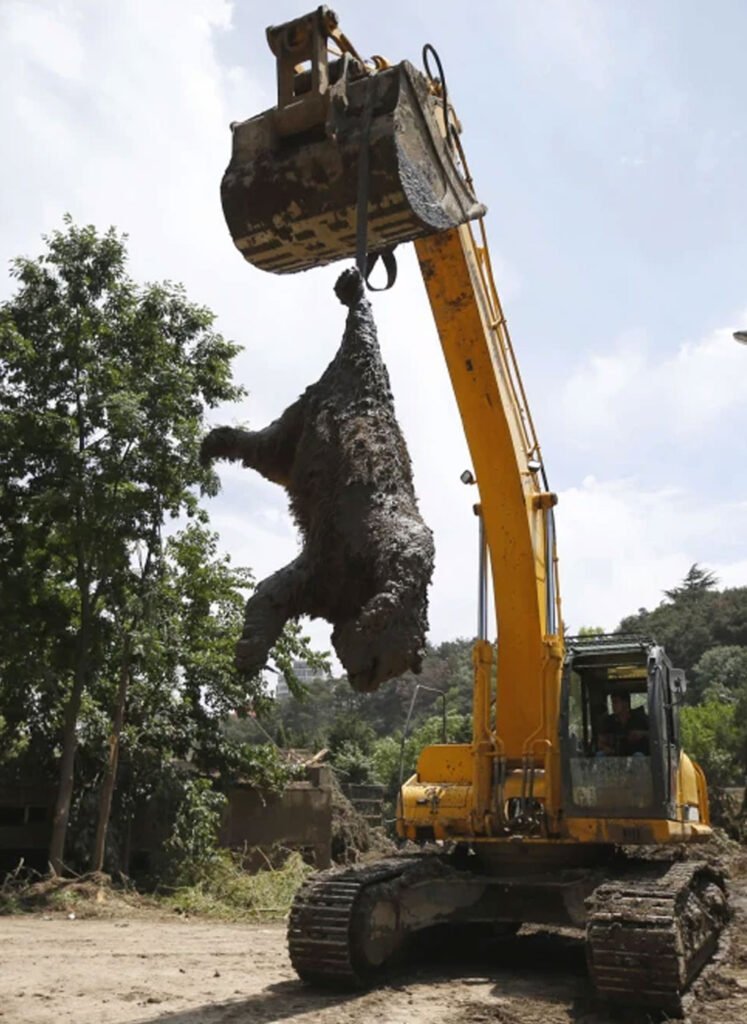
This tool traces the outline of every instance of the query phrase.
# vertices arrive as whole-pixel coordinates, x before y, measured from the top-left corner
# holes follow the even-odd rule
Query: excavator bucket
[[[278,106],[233,127],[233,153],[221,185],[223,210],[235,245],[251,264],[274,273],[291,273],[356,255],[359,247],[358,209],[367,211],[363,248],[372,254],[426,234],[452,228],[484,213],[464,176],[454,138],[454,117],[448,113],[438,85],[406,61],[391,67],[377,57],[373,68],[361,60],[337,27],[336,15],[323,6],[311,14],[267,31],[268,42],[277,60]],[[329,37],[339,44],[340,56],[330,60]]]

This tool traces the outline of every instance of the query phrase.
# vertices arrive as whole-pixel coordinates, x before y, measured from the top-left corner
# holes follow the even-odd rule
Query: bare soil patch
[[[305,988],[296,978],[286,955],[284,924],[235,924],[162,915],[145,907],[108,906],[99,900],[97,917],[86,917],[84,909],[0,917],[0,1024],[271,1024],[288,1021],[304,1024],[634,1024],[645,1024],[650,1018],[640,1010],[621,1014],[596,1002],[586,974],[582,937],[572,932],[553,933],[540,929],[526,929],[481,959],[448,949],[411,959],[392,980],[373,992],[347,994],[322,993]],[[747,1019],[747,857],[734,862],[731,896],[736,912],[716,961],[702,975],[688,1000],[687,1019],[693,1024],[736,1024]]]

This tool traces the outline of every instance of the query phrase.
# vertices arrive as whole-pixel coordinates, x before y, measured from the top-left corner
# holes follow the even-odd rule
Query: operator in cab
[[[612,714],[605,715],[600,725],[598,739],[598,754],[604,756],[628,756],[649,754],[649,723],[646,711],[642,706],[631,710],[631,695],[627,692],[612,693]]]

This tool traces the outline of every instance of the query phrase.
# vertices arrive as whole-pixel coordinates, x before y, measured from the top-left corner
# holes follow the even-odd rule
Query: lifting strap
[[[373,116],[373,89],[369,87],[363,110],[361,130],[361,140],[359,152],[357,218],[356,235],[356,265],[369,291],[382,291],[390,289],[395,283],[397,275],[397,267],[393,246],[375,253],[367,253],[367,246],[369,178],[370,133]],[[387,274],[386,284],[379,288],[370,284],[370,275],[380,256]]]

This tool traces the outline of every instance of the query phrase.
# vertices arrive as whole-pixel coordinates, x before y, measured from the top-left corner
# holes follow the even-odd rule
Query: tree
[[[717,586],[718,580],[714,573],[701,567],[698,563],[694,563],[688,571],[680,585],[664,592],[665,596],[674,602],[683,599],[694,598],[706,592],[711,591]]]
[[[167,283],[138,286],[127,276],[125,239],[112,229],[100,236],[93,227],[78,228],[66,217],[64,229],[45,238],[46,251],[37,259],[19,258],[12,264],[18,292],[0,307],[0,358],[7,370],[0,382],[0,674],[10,690],[11,717],[17,728],[36,705],[62,711],[59,785],[49,859],[55,872],[61,869],[72,794],[79,719],[83,700],[111,666],[112,651],[124,641],[132,598],[132,563],[137,546],[156,547],[164,516],[199,516],[196,488],[215,488],[215,479],[200,467],[197,454],[205,407],[238,398],[241,391],[231,383],[230,359],[239,349],[212,330],[213,314],[188,301],[182,287]]]
[[[742,739],[734,705],[712,699],[697,707],[683,707],[681,711],[681,723],[683,747],[701,765],[711,786],[718,787],[739,784],[743,775],[742,749]]]
[[[338,715],[330,728],[327,741],[331,754],[331,763],[347,783],[366,784],[374,781],[374,772],[370,757],[376,737],[374,729],[358,715],[349,713]]]
[[[431,716],[441,712],[441,693],[445,694],[447,709],[464,715],[471,715],[473,680],[472,652],[473,640],[457,639],[428,648],[420,676],[408,673],[382,686],[378,691],[367,694],[354,693],[346,678],[335,680],[321,679],[310,683],[301,698],[281,702],[271,711],[267,725],[289,746],[321,748],[330,744],[330,733],[337,719],[354,718],[371,727],[377,737],[390,736],[404,725],[414,688],[419,683],[425,687],[419,691],[411,723],[412,730]]]
[[[747,647],[739,646],[720,646],[709,648],[700,658],[693,668],[688,693],[689,703],[697,703],[710,697],[728,703],[735,703],[743,690],[747,694]]]
[[[417,729],[403,739],[401,730],[393,735],[383,737],[375,743],[371,757],[373,763],[376,779],[385,786],[387,799],[394,800],[399,788],[401,770],[402,779],[407,780],[415,771],[417,760],[424,747],[442,742],[443,720],[440,715],[430,717],[421,722]],[[471,716],[452,711],[446,715],[446,741],[452,743],[468,743],[471,738]]]
[[[165,542],[160,567],[149,597],[147,613],[132,637],[132,656],[127,663],[126,722],[120,732],[123,771],[120,775],[118,821],[125,826],[135,807],[164,787],[173,789],[173,765],[189,763],[189,779],[196,773],[208,776],[218,787],[240,776],[272,791],[282,787],[291,775],[265,734],[262,747],[225,728],[235,715],[252,715],[265,699],[261,679],[247,680],[235,670],[234,643],[241,630],[246,592],[254,586],[250,571],[232,566],[229,557],[218,554],[216,534],[195,521]],[[272,652],[277,664],[300,658],[314,663],[321,661],[295,623],[288,624]],[[106,815],[105,796],[115,773],[110,757],[104,769],[100,795],[99,825],[93,865],[94,870],[103,863]],[[120,692],[115,706],[124,718]],[[101,738],[91,744],[98,751],[103,745]]]

